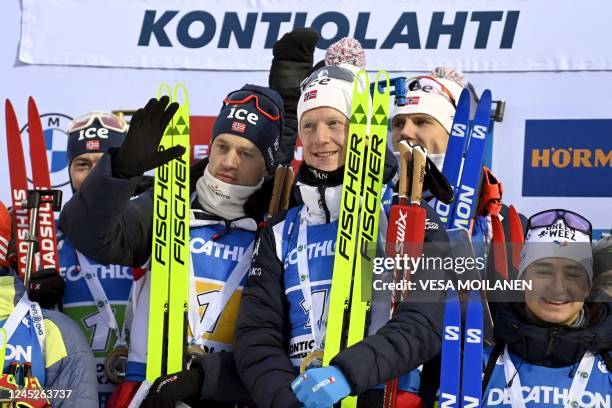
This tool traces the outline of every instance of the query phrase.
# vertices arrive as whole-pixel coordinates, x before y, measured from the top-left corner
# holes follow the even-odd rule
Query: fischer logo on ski
[[[149,315],[148,343],[146,377],[151,382],[164,374],[181,371],[184,366],[183,356],[186,343],[185,316],[187,312],[189,268],[189,218],[190,214],[189,197],[189,107],[186,89],[183,84],[176,85],[173,93],[168,85],[163,84],[159,87],[158,98],[164,95],[170,96],[172,102],[182,99],[180,106],[165,131],[158,149],[163,150],[176,145],[185,146],[185,154],[157,168],[155,172],[152,251],[151,266],[151,293]]]

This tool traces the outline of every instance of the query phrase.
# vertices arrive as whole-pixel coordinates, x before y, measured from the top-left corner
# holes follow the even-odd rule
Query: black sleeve
[[[204,375],[204,379],[201,391],[201,399],[242,404],[251,401],[250,394],[246,389],[237,371],[233,350],[205,355],[201,358],[200,363]]]
[[[63,232],[70,240],[77,250],[103,264],[117,264],[131,266],[141,266],[149,259],[151,248],[153,197],[151,188],[132,200],[133,196],[141,181],[141,177],[125,179],[112,176],[111,157],[107,152],[100,160],[69,201],[65,204],[60,216],[60,225]]]
[[[283,266],[276,255],[274,235],[271,224],[263,230],[255,248],[247,285],[242,295],[235,336],[234,353],[238,370],[256,405],[261,408],[275,407],[284,408],[301,406],[292,391],[290,386],[297,374],[287,354],[289,325],[286,311],[288,308],[284,291],[283,276]]]
[[[441,336],[443,328],[444,292],[433,293],[416,290],[411,292],[407,302],[400,303],[392,319],[379,329],[376,334],[367,337],[362,341],[343,351],[331,360],[331,364],[337,366],[346,376],[351,386],[353,394],[359,394],[390,379],[407,373],[438,355],[441,349]],[[427,217],[424,252],[426,256],[450,256],[450,249],[447,236],[442,223],[433,209],[422,202],[426,209]],[[426,276],[421,275],[423,279],[454,279],[453,275],[440,271],[427,271]],[[415,280],[417,273],[410,280]],[[432,296],[438,296],[435,300]]]
[[[294,158],[294,152],[298,133],[297,116],[293,113],[286,112],[285,120],[283,128],[283,133],[281,138],[276,160],[280,164],[290,164]]]

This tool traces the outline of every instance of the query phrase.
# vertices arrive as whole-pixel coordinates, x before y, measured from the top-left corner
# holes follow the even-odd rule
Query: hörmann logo
[[[318,49],[325,49],[343,37],[354,36],[365,49],[391,49],[405,45],[412,49],[438,49],[440,37],[448,37],[448,49],[512,49],[520,13],[516,10],[435,12],[428,16],[409,11],[399,14],[395,22],[388,22],[390,29],[384,37],[374,38],[368,31],[372,17],[372,26],[376,25],[377,16],[369,12],[346,15],[337,11],[329,11],[316,15],[303,12],[226,12],[222,15],[215,15],[203,10],[195,10],[184,13],[177,10],[145,10],[137,45],[145,47],[150,46],[153,38],[159,47],[173,47],[178,45],[188,48],[202,48],[210,45],[221,49],[229,48],[232,37],[240,50],[252,48],[253,38],[262,38],[256,32],[265,31],[264,49],[271,49],[280,36],[282,24],[293,22],[293,28],[310,26],[321,35],[317,45]],[[321,34],[325,26],[325,32],[336,33],[328,39]],[[290,31],[286,24],[282,31]],[[423,21],[427,21],[428,25],[423,26]]]
[[[559,168],[565,168],[569,167],[574,168],[612,168],[612,149],[605,150],[598,148],[593,149],[573,148],[555,148],[553,147],[540,149],[536,148],[531,150],[531,167],[536,168],[548,168],[552,167]]]
[[[570,120],[526,120],[525,135],[523,173],[523,196],[578,197],[612,197],[612,189],[605,187],[611,184],[609,175],[612,168],[612,119],[574,119]]]

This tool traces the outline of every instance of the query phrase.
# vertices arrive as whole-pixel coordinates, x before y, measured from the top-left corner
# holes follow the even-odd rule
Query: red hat
[[[11,233],[11,219],[8,211],[4,204],[0,200],[0,265],[6,265],[6,261],[7,257],[9,244]]]

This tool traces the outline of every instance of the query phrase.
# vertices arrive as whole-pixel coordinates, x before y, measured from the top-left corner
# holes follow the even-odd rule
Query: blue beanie
[[[235,101],[245,100],[245,103],[224,103],[214,124],[211,145],[219,134],[226,133],[246,138],[255,144],[263,156],[268,174],[274,174],[275,162],[275,156],[279,146],[279,140],[283,130],[284,118],[283,100],[279,93],[271,88],[247,84],[239,90],[231,92],[228,96],[228,100]],[[258,102],[264,112],[260,111],[257,106]]]
[[[67,153],[69,165],[77,156],[88,153],[104,153],[108,151],[112,148],[120,147],[125,138],[126,134],[105,128],[98,119],[95,119],[90,126],[84,129],[72,132],[68,136]]]

